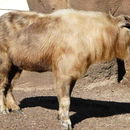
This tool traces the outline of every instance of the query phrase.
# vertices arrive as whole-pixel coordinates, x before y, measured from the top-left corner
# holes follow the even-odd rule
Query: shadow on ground
[[[73,126],[79,122],[86,119],[86,118],[97,117],[105,117],[119,114],[123,114],[130,113],[130,103],[118,102],[103,101],[95,100],[88,100],[79,98],[75,98],[73,97],[71,101],[71,111],[72,111],[76,113],[71,116],[71,119]],[[21,101],[20,106],[21,108],[34,107],[40,106],[45,108],[52,109],[58,109],[58,107],[57,98],[53,96],[41,96],[37,97],[34,97],[26,98]]]

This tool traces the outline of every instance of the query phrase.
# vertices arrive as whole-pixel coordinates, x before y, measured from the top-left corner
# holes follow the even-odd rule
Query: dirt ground
[[[70,111],[71,119],[73,124],[74,130],[130,130],[130,86],[128,82],[124,82],[123,84],[110,83],[110,81],[104,81],[107,85],[102,82],[97,85],[88,85],[84,76],[84,78],[79,79],[75,87],[72,95],[71,112]],[[22,109],[22,114],[16,113],[12,113],[5,115],[0,114],[0,130],[64,130],[61,126],[59,121],[56,119],[57,115],[58,104],[53,87],[53,76],[51,72],[40,73],[28,72],[24,72],[21,76],[14,89],[14,94]]]

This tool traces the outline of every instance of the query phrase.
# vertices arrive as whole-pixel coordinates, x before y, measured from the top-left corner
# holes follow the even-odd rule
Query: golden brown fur
[[[31,71],[43,72],[49,70],[50,70],[55,74],[56,84],[55,88],[57,95],[59,103],[59,117],[61,120],[63,125],[69,129],[71,129],[71,122],[69,118],[70,94],[76,80],[87,71],[88,67],[92,64],[97,62],[110,60],[113,58],[119,58],[124,59],[127,55],[128,51],[128,47],[130,44],[130,32],[128,28],[129,22],[129,17],[124,16],[114,17],[110,15],[104,13],[98,12],[93,12],[77,11],[69,9],[61,10],[48,15],[31,12],[11,12],[4,15],[0,17],[0,76],[1,74],[0,81],[0,108],[1,112],[8,112],[8,109],[14,110],[18,110],[19,108],[15,102],[12,94],[12,90],[13,80],[16,79],[23,69]]]

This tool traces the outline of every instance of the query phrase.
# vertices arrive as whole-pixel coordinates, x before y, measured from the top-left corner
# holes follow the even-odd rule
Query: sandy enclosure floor
[[[72,96],[71,110],[70,113],[72,122],[75,130],[129,130],[130,128],[130,87],[127,83],[123,85],[118,84],[106,85],[105,86],[101,85],[93,87],[87,87],[87,82],[82,77],[77,83],[74,89]],[[0,114],[0,130],[63,130],[59,122],[56,118],[57,114],[58,105],[54,90],[53,89],[53,77],[52,73],[48,72],[40,74],[36,73],[24,72],[19,80],[16,85],[14,90],[14,94],[16,98],[20,103],[21,109],[22,107],[23,114],[16,113],[12,113],[5,115]]]

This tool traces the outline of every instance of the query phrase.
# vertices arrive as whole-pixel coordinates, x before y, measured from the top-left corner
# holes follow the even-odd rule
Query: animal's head
[[[118,21],[118,26],[121,28],[125,28],[130,29],[130,16],[125,15],[121,15],[117,17],[116,18],[117,23]]]
[[[116,23],[119,28],[119,30],[118,34],[119,32],[118,37],[118,53],[120,56],[121,57],[126,57],[128,55],[129,49],[128,49],[130,45],[130,17],[126,15],[122,15],[115,17],[115,19]]]

